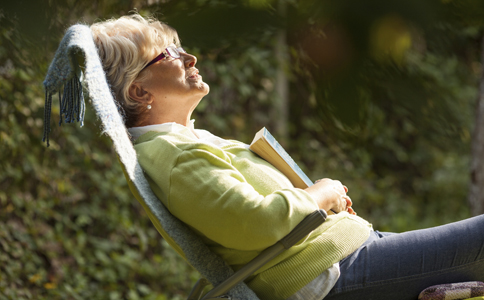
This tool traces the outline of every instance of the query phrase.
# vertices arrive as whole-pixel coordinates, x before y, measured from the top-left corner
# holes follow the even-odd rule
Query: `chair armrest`
[[[290,233],[283,238],[280,242],[284,245],[285,249],[288,249],[293,246],[303,238],[322,224],[327,218],[327,214],[325,210],[320,209],[315,211],[309,215],[304,218]]]

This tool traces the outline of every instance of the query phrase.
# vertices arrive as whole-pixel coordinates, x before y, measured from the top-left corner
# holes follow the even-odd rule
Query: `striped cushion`
[[[420,300],[458,300],[472,298],[477,297],[473,299],[484,299],[484,297],[479,297],[484,295],[484,282],[472,281],[471,282],[467,282],[448,284],[437,285],[427,288],[421,292],[418,298]]]

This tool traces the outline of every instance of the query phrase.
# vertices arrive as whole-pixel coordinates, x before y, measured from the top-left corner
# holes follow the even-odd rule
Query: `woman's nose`
[[[196,56],[187,53],[183,53],[181,54],[184,60],[184,63],[186,67],[194,67],[197,62],[197,60]]]

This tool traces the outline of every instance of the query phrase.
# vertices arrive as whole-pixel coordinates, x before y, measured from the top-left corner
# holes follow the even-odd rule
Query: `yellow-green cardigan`
[[[236,270],[248,262],[263,250],[278,241],[293,229],[304,217],[318,208],[316,203],[306,191],[294,187],[286,177],[271,165],[252,153],[245,144],[235,141],[227,145],[220,147],[208,142],[201,142],[187,128],[176,132],[149,132],[144,134],[135,141],[135,148],[138,158],[153,191],[171,213],[192,228],[214,252],[218,254]],[[298,244],[275,258],[246,281],[249,287],[255,291],[261,299],[274,300],[282,300],[289,297],[335,263],[355,251],[368,237],[372,226],[361,218],[344,213],[328,217],[325,223]]]

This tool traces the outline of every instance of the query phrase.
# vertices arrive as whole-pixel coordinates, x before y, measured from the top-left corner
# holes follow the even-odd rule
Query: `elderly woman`
[[[139,161],[154,192],[171,213],[189,226],[216,253],[235,269],[239,269],[262,251],[286,235],[306,216],[317,209],[332,210],[336,213],[298,244],[271,261],[245,282],[263,299],[415,299],[419,292],[429,285],[472,280],[484,280],[484,217],[482,216],[435,228],[398,234],[381,233],[373,230],[368,222],[356,216],[351,207],[351,200],[346,194],[348,189],[337,180],[323,179],[306,190],[295,188],[285,176],[272,166],[251,152],[245,143],[220,138],[205,130],[195,129],[191,115],[203,97],[209,93],[209,88],[196,68],[197,58],[182,49],[175,30],[157,20],[144,18],[137,14],[94,24],[91,28],[108,79],[117,99],[126,112],[126,124],[133,138]]]

